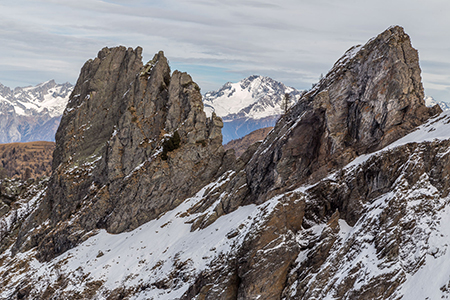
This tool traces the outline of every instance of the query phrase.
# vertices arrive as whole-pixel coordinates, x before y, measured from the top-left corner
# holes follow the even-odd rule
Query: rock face
[[[350,49],[321,81],[284,115],[263,142],[252,144],[236,161],[233,149],[224,152],[220,130],[223,121],[214,115],[210,119],[205,116],[198,87],[187,74],[176,71],[172,74],[161,51],[146,66],[141,63],[141,49],[106,48],[84,66],[58,130],[52,176],[46,191],[36,191],[11,206],[0,221],[8,239],[1,247],[11,249],[0,254],[0,277],[5,281],[0,287],[0,297],[27,299],[71,298],[218,299],[383,299],[444,298],[449,295],[448,241],[449,231],[450,113],[428,120],[441,111],[439,107],[425,108],[417,54],[402,28],[393,26],[363,46]],[[36,210],[25,208],[27,203],[40,203]],[[440,267],[439,278],[428,279]]]
[[[279,198],[279,204],[265,220],[261,230],[256,230],[248,235],[234,261],[221,271],[222,275],[212,274],[202,274],[202,282],[205,287],[212,281],[215,288],[207,291],[204,299],[267,299],[309,299],[313,297],[321,298],[319,294],[304,292],[309,289],[320,291],[324,286],[310,288],[305,284],[316,270],[321,267],[329,256],[340,231],[339,218],[353,227],[361,217],[365,204],[372,201],[382,193],[394,190],[399,174],[382,174],[371,168],[355,182],[337,185],[334,180],[323,179],[331,172],[340,169],[358,156],[378,150],[407,134],[441,110],[438,106],[427,108],[424,104],[424,97],[417,51],[412,48],[410,40],[401,27],[392,27],[362,46],[353,47],[338,61],[327,75],[293,107],[281,119],[263,142],[253,153],[243,169],[237,173],[223,191],[228,193],[228,198],[222,195],[213,215],[202,217],[200,227],[208,226],[212,220],[225,213],[229,213],[241,205],[252,203],[261,204],[270,199]],[[316,241],[310,236],[305,238],[304,245],[295,242],[296,237],[309,234],[301,230],[323,223],[327,224]],[[297,284],[295,296],[289,296],[286,290],[286,280],[290,284]],[[309,254],[301,266],[295,264],[302,252]],[[314,185],[306,194],[295,189],[303,185]],[[327,283],[329,270],[325,268],[319,278],[324,278],[321,284]],[[389,169],[394,159],[385,159],[384,168]],[[230,297],[222,297],[222,291],[234,291]],[[373,299],[374,294],[368,293],[361,299]],[[387,291],[392,285],[380,286],[380,291]],[[286,275],[294,268],[299,270],[296,275]],[[239,282],[238,286],[230,286],[227,282]],[[351,290],[351,285],[341,287],[345,291]],[[310,270],[302,273],[302,267]],[[315,284],[319,279],[311,280]],[[402,158],[408,160],[408,156]]]
[[[62,118],[56,137],[56,146],[53,162],[53,174],[50,180],[47,195],[33,220],[37,221],[50,218],[49,226],[32,235],[42,240],[39,245],[41,259],[47,260],[77,244],[85,233],[98,228],[105,228],[110,232],[117,233],[133,229],[171,209],[196,192],[218,174],[224,152],[221,133],[222,121],[214,116],[210,119],[206,118],[199,89],[188,74],[176,71],[171,75],[167,60],[161,51],[144,67],[141,60],[141,48],[133,50],[120,47],[100,50],[97,58],[89,61],[83,66],[79,79]],[[177,149],[167,149],[166,144],[173,141],[175,135],[179,138]],[[164,151],[167,159],[162,159]],[[36,246],[31,244],[24,247]]]
[[[417,52],[411,45],[410,38],[400,26],[390,28],[363,46],[357,46],[350,49],[337,62],[326,76],[310,91],[285,115],[255,154],[258,159],[253,159],[246,167],[248,183],[257,203],[265,200],[268,191],[314,181],[324,177],[330,171],[341,167],[359,155],[380,149],[406,134],[432,116],[441,111],[438,107],[428,108],[424,105],[424,95]]]

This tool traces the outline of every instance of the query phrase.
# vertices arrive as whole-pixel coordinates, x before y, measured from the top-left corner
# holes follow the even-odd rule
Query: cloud
[[[383,0],[367,2],[352,0],[333,1],[325,0],[309,1],[287,0],[279,1],[247,0],[243,1],[177,0],[155,1],[133,0],[128,1],[112,0],[105,1],[95,0],[66,1],[54,0],[17,0],[0,5],[0,81],[6,85],[19,83],[20,76],[15,76],[21,69],[24,84],[36,79],[35,84],[50,79],[44,76],[55,73],[59,80],[75,82],[80,68],[87,59],[94,57],[102,47],[121,45],[135,47],[139,45],[144,48],[144,58],[149,61],[158,50],[164,50],[172,64],[192,74],[204,91],[218,88],[224,83],[254,74],[271,76],[299,89],[309,88],[318,78],[321,73],[325,74],[345,51],[353,45],[363,43],[391,25],[401,24],[411,36],[414,46],[419,49],[424,71],[423,78],[428,91],[445,90],[450,87],[446,75],[450,61],[450,21],[447,16],[450,6],[450,2],[437,0],[423,1],[419,0],[399,1]],[[8,81],[9,76],[16,79]]]

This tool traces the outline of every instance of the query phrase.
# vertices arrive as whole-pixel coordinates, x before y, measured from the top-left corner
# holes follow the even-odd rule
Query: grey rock
[[[304,95],[300,100],[277,124],[272,133],[268,136],[246,168],[248,182],[256,203],[260,203],[272,195],[271,191],[297,186],[306,182],[313,182],[322,178],[331,171],[341,167],[359,155],[372,152],[382,148],[408,133],[429,118],[442,111],[438,107],[427,108],[424,103],[424,95],[417,52],[411,45],[410,38],[400,26],[390,28],[363,46],[353,47],[338,61],[324,78],[311,90]]]
[[[421,268],[427,255],[444,255],[447,243],[440,253],[431,248],[429,241],[448,203],[450,163],[450,140],[411,143],[374,153],[415,128],[441,109],[424,107],[417,54],[401,27],[392,27],[356,51],[352,48],[314,88],[284,115],[264,141],[253,145],[236,161],[232,150],[224,152],[220,132],[222,122],[215,116],[209,119],[204,114],[198,87],[187,74],[175,71],[172,76],[162,52],[144,66],[140,61],[140,49],[103,49],[96,59],[85,64],[77,88],[81,97],[72,99],[61,122],[53,174],[46,195],[38,209],[24,221],[14,251],[38,247],[37,259],[49,260],[94,234],[99,227],[117,233],[132,229],[166,212],[203,187],[213,182],[183,215],[196,217],[185,219],[193,231],[208,227],[221,216],[248,204],[260,204],[257,215],[246,219],[248,229],[241,236],[239,223],[222,237],[235,245],[231,252],[218,254],[200,274],[194,270],[186,276],[176,272],[136,286],[122,286],[112,291],[97,291],[102,281],[92,293],[109,293],[110,299],[130,297],[152,286],[170,291],[172,280],[193,283],[180,299],[392,299],[406,278]],[[40,290],[33,291],[33,283],[25,280],[18,286],[11,287],[13,296],[33,298]],[[359,163],[343,168],[352,159],[364,153],[373,153]],[[62,290],[55,279],[49,295],[56,296]],[[20,262],[8,260],[18,271]],[[437,122],[448,123],[450,117],[444,116]],[[14,275],[8,270],[2,274],[9,279]]]
[[[86,233],[99,228],[106,228],[109,232],[118,233],[133,229],[175,207],[225,170],[220,171],[224,154],[220,129],[223,125],[222,120],[214,115],[210,120],[205,116],[199,87],[188,74],[176,71],[171,75],[167,59],[161,51],[144,67],[141,59],[142,48],[130,49],[118,47],[102,49],[94,60],[90,60],[83,66],[79,79],[62,118],[56,137],[56,148],[53,161],[53,172],[44,201],[30,222],[30,226],[46,218],[52,220],[47,228],[55,228],[50,233],[45,228],[34,234],[42,240],[38,246],[40,260],[47,260],[71,248],[84,239]],[[165,141],[174,138],[175,132],[180,136],[179,148],[168,152],[166,161],[161,155]],[[16,249],[26,249],[37,245],[20,243],[27,238],[27,229],[25,226],[16,245]],[[37,241],[37,237],[28,240]]]

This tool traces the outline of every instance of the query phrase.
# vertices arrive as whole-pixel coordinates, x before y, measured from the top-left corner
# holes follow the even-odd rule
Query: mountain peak
[[[56,146],[53,159],[53,171],[45,197],[36,214],[35,219],[50,219],[47,228],[55,227],[50,233],[44,228],[36,234],[40,236],[38,259],[48,260],[81,242],[86,232],[105,227],[109,232],[118,233],[133,229],[175,207],[184,199],[193,195],[207,182],[219,174],[224,152],[221,133],[222,121],[217,117],[207,118],[203,110],[202,99],[199,87],[186,72],[175,71],[171,74],[167,59],[161,51],[144,66],[142,62],[142,48],[102,48],[97,58],[87,61],[83,67],[56,134]],[[16,245],[17,249],[38,246],[27,239],[28,231],[24,230]]]
[[[223,131],[224,143],[226,143],[233,139],[239,138],[259,128],[274,126],[276,121],[282,113],[281,103],[286,93],[290,95],[292,105],[300,98],[301,92],[271,78],[258,75],[252,75],[236,83],[228,82],[219,90],[206,93],[203,97],[203,101],[206,114],[210,115],[214,112],[223,119],[224,123]]]
[[[425,100],[425,105],[428,107],[434,107],[435,105],[439,105],[440,108],[444,111],[450,110],[450,105],[448,102],[440,101],[436,101],[433,97],[429,96],[426,96],[424,100]]]
[[[55,132],[59,123],[59,119],[64,111],[73,87],[70,83],[57,84],[53,79],[34,86],[22,87],[17,87],[13,90],[0,84],[0,97],[1,103],[0,112],[2,116],[0,140],[1,143],[37,141],[54,141]]]
[[[269,116],[281,115],[281,108],[280,103],[285,93],[289,93],[293,102],[299,99],[301,92],[296,90],[270,78],[257,75],[252,75],[236,83],[226,83],[223,87],[216,91],[211,91],[206,93],[203,98],[206,113],[209,115],[214,111],[218,117],[222,117],[226,122],[235,118],[249,117],[247,118],[260,119]]]
[[[421,80],[418,53],[411,45],[410,37],[400,27],[392,27],[369,41],[364,45],[350,48],[318,83],[298,101],[281,120],[266,140],[270,150],[260,147],[257,153],[261,157],[247,165],[248,177],[252,189],[256,195],[267,189],[265,186],[289,185],[289,182],[298,184],[318,180],[331,170],[342,166],[361,154],[368,153],[382,148],[408,133],[414,128],[424,122],[431,116],[441,111],[439,108],[427,108],[424,104],[424,92]]]
[[[160,54],[143,66],[139,51],[123,48],[104,49],[99,57],[85,63],[58,132],[52,176],[47,187],[34,186],[24,192],[9,184],[12,197],[0,199],[0,231],[0,297],[7,299],[79,298],[138,299],[390,299],[439,299],[449,296],[449,218],[450,112],[431,118],[441,110],[435,106],[429,109],[424,105],[417,52],[397,27],[389,34],[383,34],[347,52],[322,80],[282,116],[264,141],[253,144],[236,160],[232,149],[224,152],[220,132],[222,121],[212,112],[212,118],[205,117],[199,88],[188,74],[176,71],[171,75],[167,60]],[[239,83],[226,85],[236,93],[243,92]],[[252,78],[248,87],[260,79]]]

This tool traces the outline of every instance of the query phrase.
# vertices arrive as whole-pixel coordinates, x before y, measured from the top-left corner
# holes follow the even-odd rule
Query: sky
[[[426,94],[440,101],[450,101],[450,0],[384,0],[370,1],[342,0],[338,1],[318,0],[313,1],[299,0],[264,1],[254,0],[223,0],[219,1],[201,0],[127,0],[81,0],[73,1],[45,0],[2,1],[0,5],[0,83],[9,87],[36,85],[54,78],[58,83],[68,82],[75,84],[84,61],[96,57],[99,49],[121,45],[134,48],[140,46],[144,48],[144,63],[152,58],[159,50],[163,50],[173,70],[188,72],[199,85],[203,93],[219,89],[225,82],[236,82],[251,75],[268,76],[300,90],[309,89],[351,46],[364,43],[392,25],[401,25],[411,37],[413,45],[419,52],[423,80]]]

